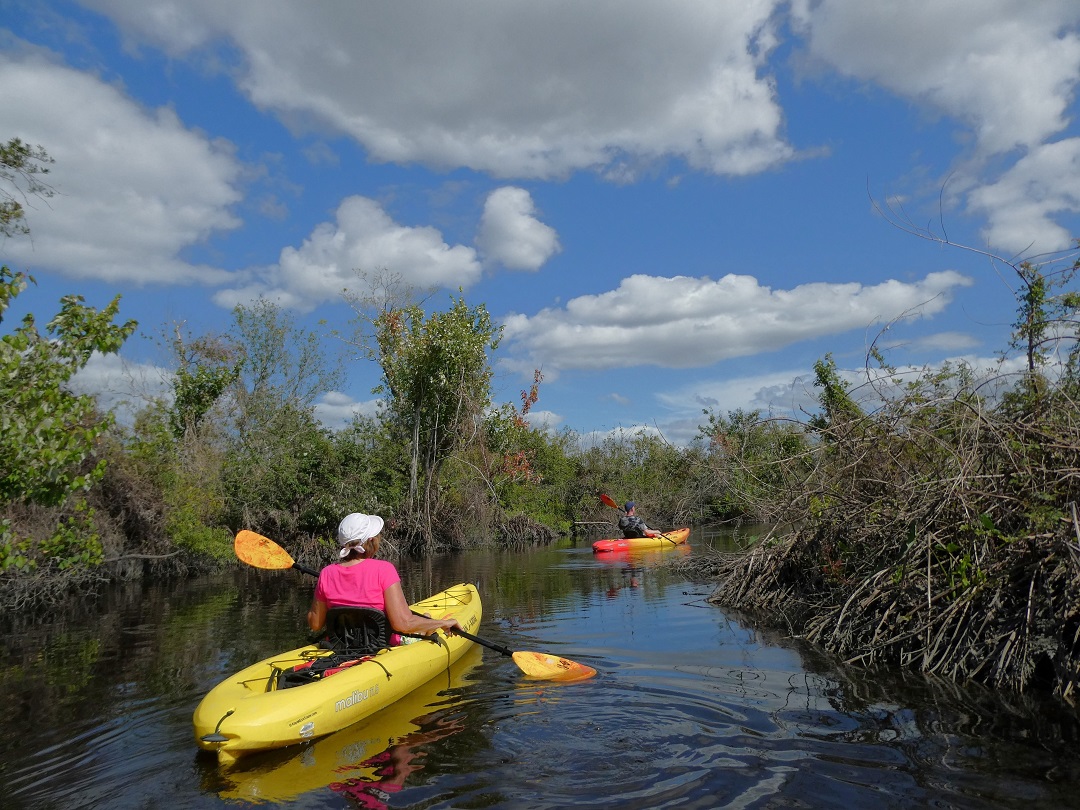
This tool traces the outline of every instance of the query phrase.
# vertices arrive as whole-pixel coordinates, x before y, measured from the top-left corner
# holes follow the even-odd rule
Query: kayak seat
[[[372,655],[389,646],[392,632],[387,616],[383,611],[368,607],[344,606],[336,606],[328,609],[326,619],[326,628],[327,634],[322,645],[340,655],[357,656]]]
[[[271,681],[279,690],[311,683],[329,677],[337,672],[371,659],[371,655],[358,658],[331,652],[329,655],[322,655],[312,658],[301,664],[285,669],[275,669]],[[272,688],[268,683],[268,691]]]
[[[379,651],[388,647],[392,632],[388,619],[383,611],[374,608],[353,606],[338,606],[327,609],[325,632],[318,645],[331,654],[318,653],[305,663],[276,672],[270,688],[285,689],[310,683],[332,675],[336,672],[370,659]]]

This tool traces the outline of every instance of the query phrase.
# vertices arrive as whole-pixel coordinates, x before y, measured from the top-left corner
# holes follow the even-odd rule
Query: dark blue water
[[[208,688],[245,664],[306,640],[304,615],[314,583],[297,572],[244,572],[159,586],[118,588],[72,617],[7,635],[0,663],[0,806],[11,808],[206,808],[262,804],[287,807],[560,808],[569,807],[678,808],[1019,808],[1080,806],[1080,765],[1075,714],[1055,703],[996,696],[981,690],[888,673],[847,670],[791,641],[760,632],[707,602],[709,586],[688,582],[662,566],[677,550],[636,557],[598,557],[584,540],[580,545],[511,553],[473,553],[402,566],[410,599],[461,581],[476,582],[485,601],[481,635],[516,650],[550,652],[596,667],[599,675],[588,682],[562,685],[528,680],[507,657],[480,648],[425,689],[367,722],[307,745],[255,757],[238,768],[224,770],[194,747],[190,715]]]

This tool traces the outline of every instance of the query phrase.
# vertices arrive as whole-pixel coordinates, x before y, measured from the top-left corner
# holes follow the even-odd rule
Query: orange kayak
[[[690,532],[689,526],[668,531],[657,537],[601,539],[592,544],[593,552],[598,553],[624,551],[634,549],[672,547],[685,544]]]

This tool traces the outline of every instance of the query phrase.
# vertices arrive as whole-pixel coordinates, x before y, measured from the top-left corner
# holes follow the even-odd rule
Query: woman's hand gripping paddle
[[[469,640],[512,658],[521,671],[532,678],[565,682],[585,680],[596,675],[595,669],[568,659],[539,652],[520,651],[514,652],[503,646],[471,634],[463,630],[454,630],[453,632]],[[269,570],[282,570],[295,569],[312,576],[318,576],[318,572],[294,561],[285,549],[268,538],[248,530],[241,530],[234,539],[234,550],[238,559],[254,567]]]
[[[601,493],[599,497],[604,504],[608,506],[625,512],[622,507],[606,494]],[[676,541],[662,532],[658,532],[660,536],[676,545],[679,545]]]

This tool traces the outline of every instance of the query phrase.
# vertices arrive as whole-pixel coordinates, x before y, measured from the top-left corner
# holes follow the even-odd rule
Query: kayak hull
[[[686,543],[690,532],[689,526],[664,532],[664,536],[656,537],[602,539],[593,543],[592,548],[595,553],[618,552],[639,549],[647,549],[678,546]]]
[[[248,768],[243,760],[237,766],[219,771],[213,787],[220,799],[264,805],[290,802],[307,793],[345,782],[359,781],[364,785],[374,769],[368,760],[390,749],[408,750],[417,744],[447,737],[464,730],[463,721],[455,711],[448,718],[442,715],[460,699],[454,695],[465,687],[470,676],[482,663],[483,653],[479,645],[474,644],[448,671],[437,676],[394,703],[354,725],[305,745],[253,758],[259,761]]]
[[[307,661],[320,652],[317,645],[309,645],[262,660],[238,672],[218,684],[202,699],[193,716],[194,734],[199,748],[216,753],[220,764],[229,765],[248,754],[287,746],[328,735],[367,718],[444,672],[474,644],[466,638],[436,633],[437,642],[425,640],[385,650],[368,660],[312,683],[278,690],[276,684],[279,672]],[[459,584],[411,606],[413,610],[439,618],[453,614],[466,631],[473,632],[479,627],[482,609],[479,594],[471,584]]]

